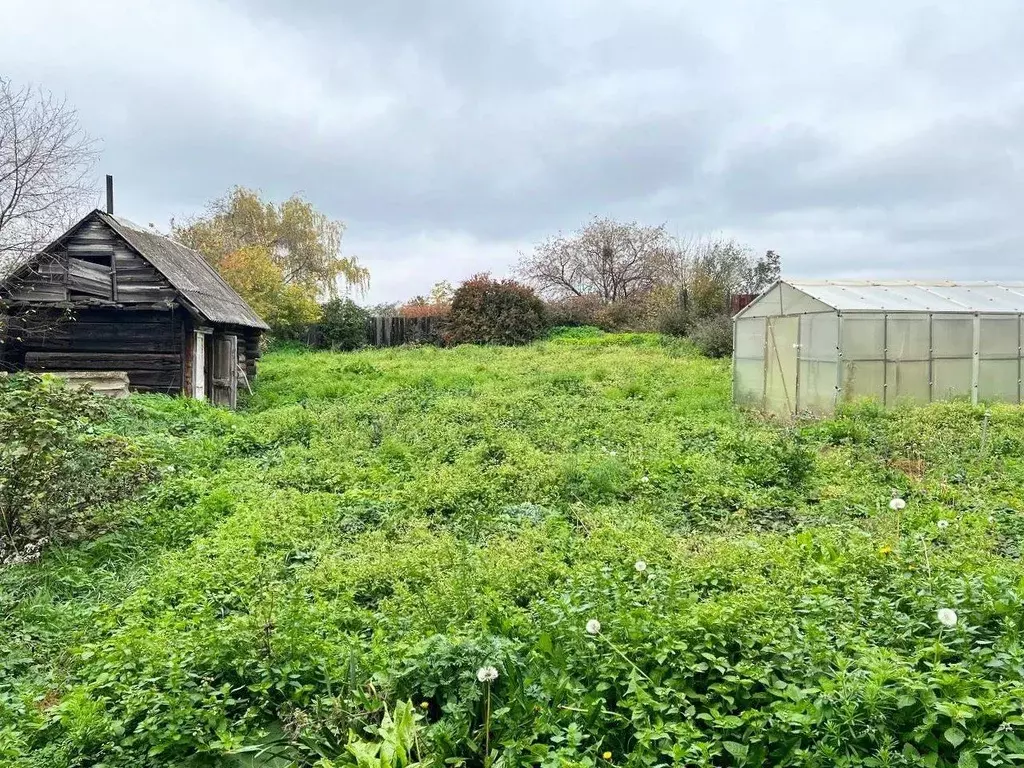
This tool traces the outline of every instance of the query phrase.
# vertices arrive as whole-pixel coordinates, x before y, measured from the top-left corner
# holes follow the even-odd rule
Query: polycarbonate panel
[[[930,365],[928,361],[891,361],[886,363],[885,380],[886,405],[891,406],[901,404],[927,404],[930,399]]]
[[[930,349],[930,334],[929,323],[930,319],[928,315],[900,314],[888,315],[885,340],[886,352],[886,359],[892,361],[925,361],[929,359]]]
[[[782,300],[782,288],[780,283],[752,302],[738,314],[737,319],[740,320],[748,318],[780,315],[783,313]]]
[[[981,360],[979,364],[978,387],[978,394],[979,400],[1015,403],[1019,402],[1019,363],[1017,359],[1005,360]]]
[[[846,402],[865,398],[874,399],[884,404],[884,389],[885,363],[880,361],[844,361],[842,365],[842,386],[841,399]]]
[[[763,360],[737,359],[734,364],[735,390],[735,404],[753,407],[759,407],[763,405],[764,383],[764,375]]]
[[[959,283],[944,281],[786,281],[794,288],[840,311],[919,312],[977,312],[1018,314],[1024,312],[1024,283],[993,283],[975,282]]]
[[[809,314],[800,316],[800,356],[801,360],[833,362],[838,359],[838,315],[833,313]]]
[[[980,335],[979,350],[981,359],[1016,359],[1019,355],[1019,336],[1020,324],[1017,316],[980,316]]]
[[[878,314],[851,315],[847,314],[842,317],[842,336],[841,347],[843,357],[847,360],[882,360],[884,356],[885,340],[885,320],[884,315]]]
[[[837,369],[837,361],[821,362],[801,360],[799,365],[798,410],[802,412],[825,413],[830,412],[834,407],[836,395]]]
[[[936,358],[960,358],[969,360],[973,358],[974,348],[974,317],[970,315],[941,315],[937,314],[932,316],[932,355]]]
[[[972,388],[972,375],[973,363],[972,359],[935,359],[932,363],[932,400],[941,400],[959,397],[970,397]]]
[[[807,313],[835,311],[830,306],[782,282],[779,286],[781,290],[782,314],[791,315]]]
[[[765,396],[765,407],[770,411],[776,413],[794,413],[796,409],[797,347],[797,338],[799,323],[799,317],[768,317],[765,367],[766,373]]]
[[[764,360],[766,318],[762,317],[740,317],[735,322],[735,358],[754,359],[762,361]]]

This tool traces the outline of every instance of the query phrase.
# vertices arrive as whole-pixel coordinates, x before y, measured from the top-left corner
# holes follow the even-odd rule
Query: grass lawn
[[[1004,766],[1024,763],[1024,572],[1017,557],[1024,532],[1024,410],[949,403],[887,413],[865,404],[825,421],[786,427],[733,411],[729,363],[697,357],[685,343],[650,336],[576,333],[523,348],[396,349],[342,354],[278,351],[263,359],[255,393],[237,414],[185,400],[140,395],[118,406],[106,428],[140,443],[163,475],[136,503],[103,512],[109,532],[89,542],[49,550],[40,563],[0,569],[0,764],[23,767],[315,765],[402,765],[405,753],[427,765],[564,766]],[[498,679],[480,683],[477,671],[494,666]],[[953,627],[938,621],[944,607],[958,614]],[[246,749],[274,745],[278,760]],[[894,494],[907,501],[902,511],[889,508]]]

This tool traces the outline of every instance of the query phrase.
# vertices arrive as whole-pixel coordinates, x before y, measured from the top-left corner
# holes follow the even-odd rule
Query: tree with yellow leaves
[[[354,257],[341,255],[341,244],[344,225],[315,209],[311,203],[296,195],[279,204],[264,200],[258,191],[238,186],[208,205],[205,214],[179,225],[172,221],[172,234],[177,240],[199,252],[220,272],[225,279],[271,326],[275,333],[285,334],[319,318],[318,300],[333,297],[350,290],[364,291],[369,285],[369,273]]]

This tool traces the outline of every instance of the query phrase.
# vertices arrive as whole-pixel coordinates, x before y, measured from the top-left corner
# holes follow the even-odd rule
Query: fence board
[[[411,343],[430,344],[441,344],[441,317],[387,317],[375,316],[367,319],[366,326],[366,344],[375,347],[395,347]],[[305,343],[311,347],[318,348],[329,346],[324,337],[322,328],[318,325],[311,325],[305,331],[302,337]]]

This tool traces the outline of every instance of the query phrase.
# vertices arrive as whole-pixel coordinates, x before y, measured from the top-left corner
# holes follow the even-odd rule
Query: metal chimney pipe
[[[113,176],[108,174],[106,177],[106,213],[113,216],[114,210],[113,185]]]

